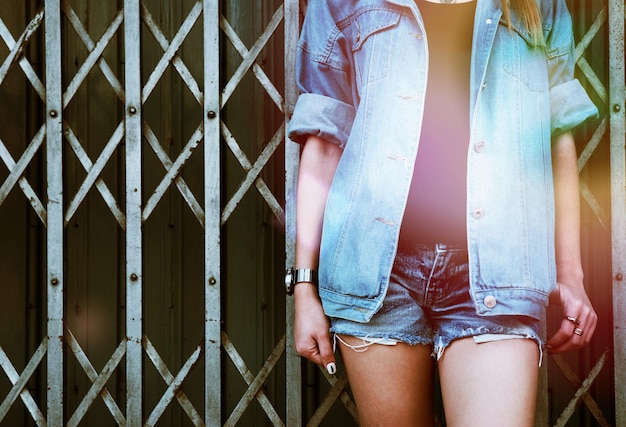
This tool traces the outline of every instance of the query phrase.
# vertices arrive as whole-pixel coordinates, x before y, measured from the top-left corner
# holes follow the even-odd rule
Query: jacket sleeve
[[[591,100],[578,80],[574,77],[575,61],[574,43],[571,17],[564,0],[553,0],[553,7],[552,27],[546,38],[546,50],[550,82],[551,132],[553,136],[566,132],[578,126],[588,119],[598,117],[598,110]]]
[[[344,147],[348,139],[355,116],[354,99],[351,75],[351,59],[350,46],[344,35],[337,26],[331,12],[328,0],[311,0],[308,6],[296,55],[296,64],[297,80],[300,94],[290,121],[288,135],[295,142],[304,143],[308,135],[314,135]]]

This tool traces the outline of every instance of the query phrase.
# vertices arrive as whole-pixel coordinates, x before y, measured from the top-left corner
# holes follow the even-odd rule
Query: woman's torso
[[[467,149],[469,144],[470,68],[473,23],[475,8],[475,1],[456,4],[441,4],[417,0],[425,26],[428,45],[429,67],[420,144],[401,230],[400,245],[409,247],[417,243],[466,243],[466,189]]]

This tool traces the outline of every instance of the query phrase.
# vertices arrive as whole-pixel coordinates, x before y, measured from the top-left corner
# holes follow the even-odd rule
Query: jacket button
[[[497,302],[497,301],[494,295],[489,295],[485,297],[483,301],[484,304],[488,309],[492,309],[496,306]]]
[[[479,141],[474,144],[474,149],[477,153],[481,153],[484,151],[485,147],[485,142],[483,141]]]
[[[472,217],[475,219],[482,219],[485,215],[485,213],[483,209],[481,208],[474,208],[472,212]]]

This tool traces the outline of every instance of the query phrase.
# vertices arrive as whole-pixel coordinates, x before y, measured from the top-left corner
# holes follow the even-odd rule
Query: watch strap
[[[318,274],[317,270],[313,269],[296,269],[294,277],[294,285],[298,283],[305,282],[311,283],[317,286],[319,282],[318,281]]]
[[[296,284],[301,283],[311,283],[316,286],[318,285],[318,274],[317,270],[313,269],[295,269],[291,267],[287,269],[285,280],[286,292],[288,295],[292,295]]]

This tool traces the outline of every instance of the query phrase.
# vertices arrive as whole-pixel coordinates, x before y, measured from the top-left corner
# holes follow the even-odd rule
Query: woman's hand
[[[315,136],[309,136],[302,150],[298,177],[296,201],[296,238],[295,267],[317,269],[319,264],[319,255],[324,212],[333,177],[343,150],[335,144]],[[337,371],[329,331],[329,322],[323,310],[316,286],[311,283],[303,282],[296,285],[294,290],[295,316],[295,340],[296,350],[299,354],[315,363],[323,366],[331,375]]]
[[[559,330],[548,340],[547,344],[549,353],[561,353],[580,348],[589,343],[594,333],[597,323],[597,316],[586,293],[581,279],[580,281],[575,281],[558,283],[557,288],[551,296],[551,301],[557,305],[561,306],[563,317],[561,321]]]
[[[300,283],[294,288],[295,308],[295,341],[296,351],[302,356],[315,363],[324,367],[329,374],[336,374],[336,363],[329,331],[329,322],[323,311],[322,305],[318,295],[316,286],[309,283]]]
[[[570,131],[553,138],[552,153],[556,217],[555,240],[557,276],[557,288],[551,296],[551,302],[561,306],[563,317],[558,331],[547,342],[550,353],[559,353],[580,348],[590,341],[596,328],[597,316],[584,289],[580,249],[580,209],[577,156],[575,142]]]

